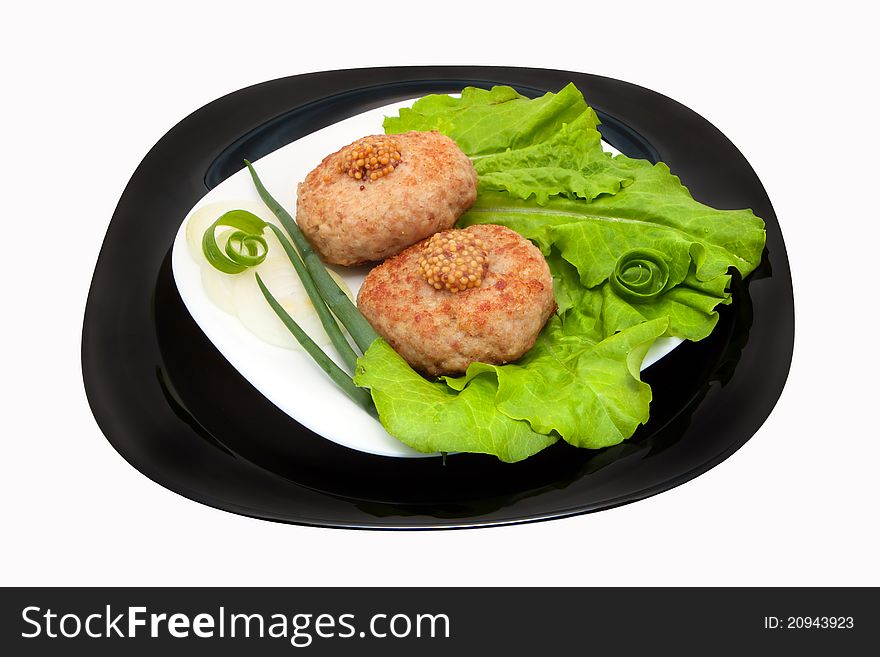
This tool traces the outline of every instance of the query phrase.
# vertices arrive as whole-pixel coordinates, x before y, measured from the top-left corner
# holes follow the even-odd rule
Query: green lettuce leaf
[[[506,191],[515,198],[528,199],[532,196],[537,204],[543,204],[555,194],[590,200],[602,194],[614,194],[629,180],[627,172],[612,162],[601,149],[598,117],[574,85],[570,83],[557,94],[549,94],[531,101],[508,87],[495,87],[490,90],[466,88],[459,99],[438,95],[428,96],[416,102],[411,109],[402,109],[399,116],[386,118],[384,124],[387,134],[412,130],[438,130],[455,140],[472,159],[479,178],[479,191]]]
[[[600,134],[594,127],[583,127],[589,122],[589,115],[585,112],[571,124],[564,124],[551,139],[526,147],[473,159],[479,178],[479,191],[507,191],[512,197],[526,200],[532,198],[539,205],[545,205],[553,195],[591,200],[602,194],[615,194],[621,187],[630,182],[624,170],[616,166],[600,148]]]
[[[664,337],[674,336],[693,341],[701,340],[709,335],[718,321],[717,305],[728,305],[731,301],[728,290],[730,275],[716,277],[707,282],[698,281],[694,273],[694,264],[682,283],[664,292],[651,303],[633,303],[619,296],[607,281],[594,288],[585,288],[580,282],[577,269],[554,250],[547,258],[554,281],[554,292],[558,307],[558,314],[563,316],[571,309],[577,309],[583,317],[578,324],[591,340],[597,342],[620,331],[643,322],[661,318],[667,319],[668,324]]]
[[[455,140],[467,155],[477,157],[527,147],[553,138],[563,125],[569,123],[586,113],[593,128],[599,123],[594,111],[587,106],[582,94],[572,83],[557,93],[530,100],[507,86],[496,86],[489,90],[470,87],[463,89],[460,99],[445,95],[430,95],[416,101],[411,108],[401,109],[398,117],[387,117],[383,124],[386,134],[400,133],[411,130],[438,130]]]
[[[496,407],[512,419],[528,421],[532,429],[542,434],[556,433],[569,443],[580,447],[599,448],[617,444],[631,436],[637,427],[648,420],[651,388],[640,380],[639,371],[646,352],[656,339],[666,332],[667,320],[662,318],[638,324],[595,344],[590,338],[592,319],[574,311],[563,319],[557,316],[550,320],[533,348],[518,363],[500,366],[474,362],[463,377],[444,379],[453,390],[465,391],[476,380],[491,374],[497,380]]]
[[[382,339],[374,342],[359,361],[354,381],[357,385],[369,388],[383,425],[389,433],[420,452],[470,452],[491,454],[506,462],[520,461],[558,441],[558,436],[541,434],[531,429],[527,422],[511,418],[498,410],[495,404],[498,386],[494,375],[474,376],[460,392],[438,381],[428,381],[417,373]]]
[[[429,381],[415,372],[384,340],[377,340],[359,361],[354,380],[357,385],[369,388],[382,422],[390,434],[422,453],[460,451],[492,454],[507,462],[516,462],[534,454],[562,438],[575,446],[597,448],[616,444],[631,436],[637,427],[648,420],[651,388],[640,380],[639,368],[650,345],[667,330],[665,318],[636,325],[596,344],[589,339],[582,323],[592,319],[574,312],[564,319],[553,317],[539,337],[535,347],[516,364],[497,366],[474,362],[462,377],[445,377],[440,381]]]
[[[541,205],[500,192],[482,192],[473,208],[460,219],[459,226],[487,223],[506,225],[535,242],[547,256],[554,276],[554,287],[561,312],[572,306],[595,316],[605,327],[603,338],[638,322],[665,316],[669,318],[668,335],[696,341],[708,337],[718,320],[716,306],[730,303],[728,269],[733,266],[745,277],[759,265],[765,241],[764,223],[749,210],[717,210],[696,202],[663,164],[644,166],[631,183],[614,195],[603,195],[589,202],[556,196]],[[607,282],[621,254],[641,247],[661,252],[669,268],[669,282],[665,292],[649,303],[632,303],[619,297]],[[573,266],[577,274],[563,267],[560,259]]]
[[[736,267],[744,277],[760,264],[765,238],[764,223],[749,210],[716,210],[694,200],[686,189],[664,164],[652,165],[618,155],[613,161],[621,161],[633,174],[633,180],[620,193],[597,197],[591,203],[557,196],[540,205],[500,192],[485,192],[479,196],[474,206],[460,220],[461,226],[483,223],[501,223],[535,241],[546,254],[553,245],[559,249],[564,258],[576,266],[586,287],[592,287],[607,279],[621,253],[627,249],[646,246],[663,251],[671,261],[675,284],[684,280],[690,260],[695,262],[700,280],[707,280],[727,273],[729,267]]]

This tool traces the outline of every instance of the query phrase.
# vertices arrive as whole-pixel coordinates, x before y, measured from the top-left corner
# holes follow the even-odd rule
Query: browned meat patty
[[[498,225],[477,225],[461,230],[446,231],[409,248],[370,271],[358,293],[357,306],[375,329],[414,368],[429,375],[464,373],[470,363],[477,361],[498,364],[515,361],[533,346],[538,334],[556,308],[549,268],[538,248],[514,231]]]
[[[437,232],[451,227],[476,199],[477,175],[470,160],[451,139],[435,131],[427,132],[412,131],[407,133],[366,137],[325,158],[298,186],[296,220],[305,235],[326,262],[343,265],[351,265],[384,259]]]

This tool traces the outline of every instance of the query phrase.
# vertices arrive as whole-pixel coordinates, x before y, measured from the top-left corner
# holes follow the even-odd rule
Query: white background
[[[150,2],[134,10],[125,3],[20,3],[4,10],[2,50],[2,275],[2,528],[0,584],[221,585],[509,585],[880,585],[876,531],[880,468],[877,368],[878,270],[878,106],[868,92],[877,88],[875,20],[856,2],[814,3],[818,8],[776,9],[776,4],[738,2],[723,10],[710,3],[494,3],[377,3],[332,1],[300,6],[292,2]],[[747,445],[711,472],[660,496],[610,511],[547,523],[474,531],[398,533],[327,530],[279,525],[241,517],[193,503],[153,483],[118,457],[96,426],[84,396],[79,361],[81,322],[92,270],[115,204],[142,157],[177,121],[215,98],[261,81],[309,71],[379,64],[512,64],[578,70],[635,82],[681,101],[717,125],[745,154],[766,187],[783,229],[794,279],[797,314],[796,345],[790,379],[772,416]]]

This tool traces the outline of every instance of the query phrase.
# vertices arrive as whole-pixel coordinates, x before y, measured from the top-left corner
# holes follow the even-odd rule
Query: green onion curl
[[[267,224],[257,216],[245,210],[232,210],[219,217],[204,233],[202,243],[204,255],[211,265],[222,272],[229,274],[241,273],[250,267],[258,265],[265,260],[268,250],[266,241],[262,234]],[[224,248],[217,242],[216,231],[220,227],[227,227],[237,229],[228,234]]]

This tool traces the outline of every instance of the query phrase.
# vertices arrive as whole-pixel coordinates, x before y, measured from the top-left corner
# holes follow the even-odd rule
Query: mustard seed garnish
[[[488,253],[484,250],[483,242],[464,230],[451,230],[435,234],[423,244],[418,264],[419,274],[433,287],[438,290],[447,290],[454,293],[480,286],[488,268]]]
[[[355,143],[345,154],[337,166],[338,171],[357,181],[365,180],[371,182],[388,175],[402,162],[401,157],[397,144],[393,139],[378,137],[367,137]]]

